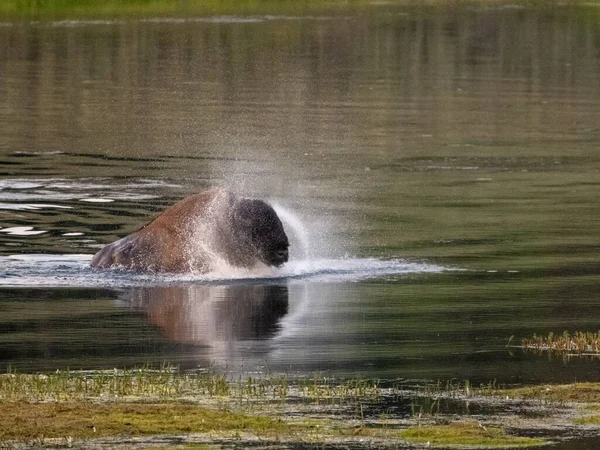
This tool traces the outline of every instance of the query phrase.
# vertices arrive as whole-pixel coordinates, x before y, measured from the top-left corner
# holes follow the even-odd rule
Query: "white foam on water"
[[[292,261],[280,270],[280,276],[286,278],[303,278],[321,281],[346,281],[359,280],[367,278],[375,278],[387,275],[414,273],[436,273],[444,271],[444,267],[430,264],[394,259],[389,260],[373,258],[343,258],[341,259],[323,259]]]
[[[147,286],[163,286],[201,284],[227,284],[241,282],[263,283],[282,282],[289,280],[314,281],[330,283],[349,282],[378,278],[386,276],[425,273],[438,273],[449,269],[442,266],[396,259],[357,258],[300,260],[291,261],[279,269],[267,266],[255,267],[251,269],[234,268],[230,266],[218,267],[208,274],[164,274],[142,273],[118,269],[98,270],[89,267],[93,255],[83,254],[62,255],[48,254],[22,254],[20,255],[0,256],[0,286],[55,287],[61,286],[117,288]]]
[[[304,254],[304,258],[310,259],[311,255],[311,252],[308,232],[301,220],[294,212],[278,204],[273,204],[272,206],[282,222],[289,238],[296,237],[302,247]],[[290,227],[292,232],[293,236],[290,236]]]
[[[223,285],[237,282],[268,283],[292,280],[327,282],[349,282],[372,278],[413,273],[434,273],[446,270],[443,266],[394,259],[362,258],[328,258],[314,254],[309,231],[297,214],[276,203],[273,207],[283,223],[291,243],[291,248],[301,248],[300,255],[296,255],[292,252],[290,261],[278,269],[258,262],[251,268],[234,267],[227,263],[213,248],[211,243],[214,236],[202,234],[190,236],[189,240],[195,247],[191,255],[200,254],[209,257],[211,270],[207,273],[168,274],[158,273],[141,273],[118,268],[99,270],[90,268],[91,255],[81,255],[23,254],[0,257],[0,286],[59,286],[116,288],[123,287],[207,284]],[[24,236],[45,233],[32,227],[0,228],[0,232]],[[314,248],[323,248],[328,238],[320,234]],[[219,203],[215,203],[215,211],[209,211],[208,217],[219,213]],[[106,200],[95,197],[81,200],[93,201]],[[63,236],[74,236],[82,233],[64,233]],[[198,229],[206,229],[200,222]]]

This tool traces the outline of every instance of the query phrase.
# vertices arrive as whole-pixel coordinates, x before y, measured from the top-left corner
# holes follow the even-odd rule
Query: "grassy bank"
[[[381,389],[377,383],[360,380],[341,381],[317,376],[310,379],[290,381],[286,377],[242,378],[232,381],[221,375],[205,373],[184,373],[168,367],[156,370],[148,369],[100,372],[77,372],[61,371],[49,374],[21,374],[12,372],[0,376],[0,446],[35,442],[40,448],[66,444],[77,448],[93,445],[97,448],[110,448],[138,438],[138,443],[127,448],[142,448],[171,440],[181,447],[200,448],[207,444],[217,447],[233,440],[242,444],[260,441],[264,448],[285,443],[288,447],[348,444],[356,448],[381,447],[396,447],[400,442],[465,448],[486,446],[516,448],[544,444],[544,439],[518,436],[495,424],[485,425],[468,417],[457,420],[443,414],[396,416],[380,412],[386,403],[411,401],[412,394],[399,389]]]
[[[91,19],[160,17],[180,17],[226,15],[299,15],[342,12],[378,3],[373,0],[201,0],[103,0],[99,1],[89,0],[3,0],[0,4],[0,18],[7,20],[32,20]],[[394,0],[390,4],[422,6],[423,5],[450,5],[454,7],[458,4],[513,4],[546,7],[553,4],[565,4],[557,0],[461,0],[457,1],[443,0]],[[576,0],[570,3],[580,4],[600,3],[600,0]]]
[[[143,404],[135,403],[114,403],[72,402],[31,403],[22,401],[3,403],[0,408],[0,440],[29,440],[43,437],[53,439],[70,437],[79,439],[123,435],[133,436],[190,433],[211,433],[216,436],[224,436],[246,433],[264,437],[275,437],[282,434],[292,436],[296,433],[310,431],[310,426],[288,424],[280,420],[262,416],[256,416],[194,405],[167,402]]]
[[[546,444],[544,432],[553,428],[551,440],[561,439],[555,431],[563,429],[566,438],[578,427],[584,427],[589,435],[595,429],[600,437],[600,383],[581,383],[502,388],[493,382],[477,387],[468,382],[382,387],[376,382],[364,380],[338,380],[317,375],[306,379],[289,380],[286,376],[242,377],[232,380],[221,374],[201,372],[183,372],[171,367],[102,371],[61,371],[45,374],[23,374],[11,371],[0,376],[0,446],[15,446],[33,443],[40,448],[68,445],[77,448],[110,448],[135,441],[129,448],[146,448],[169,442],[174,443],[161,448],[218,448],[234,441],[244,445],[259,441],[264,448],[284,446],[289,448],[348,444],[354,448],[395,448],[401,443],[446,448],[524,448]],[[469,411],[476,405],[485,408],[486,414]]]
[[[227,15],[272,14],[300,14],[345,8],[368,3],[364,1],[345,1],[303,0],[299,1],[283,0],[189,0],[182,1],[162,0],[104,0],[100,1],[84,0],[5,0],[0,3],[0,16],[7,18],[65,19],[124,18],[184,16]]]
[[[559,429],[568,437],[579,427],[600,436],[600,383],[579,383],[508,388],[498,386],[494,381],[474,387],[469,381],[380,386],[378,382],[358,379],[342,380],[318,375],[292,380],[280,375],[246,376],[233,379],[223,374],[206,372],[182,372],[172,366],[158,368],[100,371],[62,371],[40,374],[27,374],[11,371],[0,376],[0,447],[34,444],[41,448],[65,445],[81,448],[110,448],[135,441],[129,448],[145,448],[172,443],[162,448],[218,448],[234,441],[244,445],[259,441],[264,448],[284,445],[289,448],[348,444],[354,448],[393,448],[401,444],[450,448],[524,448],[546,444],[543,433],[552,428],[551,440],[560,439]],[[560,338],[532,339],[538,345],[560,342],[559,348],[574,349],[572,340],[587,352],[598,334],[564,333]]]

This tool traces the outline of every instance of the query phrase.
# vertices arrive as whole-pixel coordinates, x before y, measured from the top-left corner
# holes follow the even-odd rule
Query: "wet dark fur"
[[[239,197],[230,192],[218,190],[208,190],[181,200],[134,233],[106,246],[93,257],[91,265],[96,268],[121,267],[134,270],[158,272],[187,272],[192,271],[209,272],[215,255],[232,266],[250,268],[260,262],[273,266],[279,266],[288,261],[288,240],[280,220],[273,208],[261,200],[253,200]],[[204,239],[210,240],[210,253],[194,245],[194,240]]]

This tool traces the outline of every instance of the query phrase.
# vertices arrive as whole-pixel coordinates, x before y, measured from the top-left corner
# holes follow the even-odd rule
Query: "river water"
[[[600,380],[599,360],[542,356],[506,346],[536,334],[599,330],[600,319],[600,10],[592,6],[517,7],[503,6],[400,6],[376,4],[326,15],[185,17],[158,19],[0,23],[0,366],[26,371],[127,367],[168,362],[185,368],[212,367],[236,373],[330,374],[384,379],[461,380],[518,383]],[[90,257],[104,245],[133,231],[178,198],[219,185],[276,204],[292,242],[292,260],[276,274],[226,273],[177,276],[90,270]]]

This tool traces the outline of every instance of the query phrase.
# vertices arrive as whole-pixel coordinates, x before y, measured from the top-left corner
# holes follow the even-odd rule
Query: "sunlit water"
[[[419,6],[374,5],[359,13],[351,10],[320,16],[270,16],[10,23],[0,27],[0,364],[31,371],[64,368],[108,368],[168,362],[187,368],[216,366],[229,372],[280,372],[307,377],[316,372],[384,379],[462,379],[516,383],[598,379],[597,360],[542,357],[506,346],[534,333],[597,330],[599,321],[600,249],[600,114],[600,33],[597,8],[585,5],[568,7]],[[207,274],[164,275],[90,269],[89,260],[102,246],[132,232],[179,199],[213,186],[226,187],[244,195],[273,203],[292,242],[290,262],[279,269],[260,273],[226,269]]]

